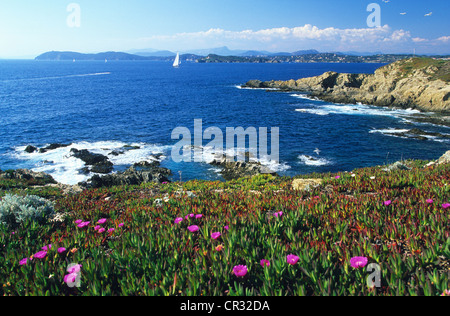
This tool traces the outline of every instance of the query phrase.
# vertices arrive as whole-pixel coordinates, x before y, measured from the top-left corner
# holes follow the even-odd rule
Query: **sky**
[[[89,53],[154,49],[161,50],[183,51],[227,46],[231,49],[250,50],[264,50],[274,52],[290,52],[307,49],[316,49],[322,52],[350,52],[413,53],[415,48],[417,54],[450,54],[450,20],[448,16],[450,1],[446,0],[279,0],[156,0],[0,0],[0,58],[32,58],[47,51],[73,51]],[[375,9],[368,11],[369,4],[375,4]]]

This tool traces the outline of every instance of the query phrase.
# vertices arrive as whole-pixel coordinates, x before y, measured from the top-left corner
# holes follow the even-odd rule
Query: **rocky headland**
[[[283,91],[299,91],[307,93],[311,96],[327,102],[353,104],[361,103],[369,105],[416,109],[426,112],[436,112],[442,114],[450,114],[450,60],[437,60],[429,58],[409,58],[381,67],[372,74],[355,74],[327,72],[320,76],[286,81],[270,81],[264,82],[257,80],[251,80],[242,87],[251,88],[260,88],[275,89]],[[449,121],[449,117],[445,117],[444,121]]]

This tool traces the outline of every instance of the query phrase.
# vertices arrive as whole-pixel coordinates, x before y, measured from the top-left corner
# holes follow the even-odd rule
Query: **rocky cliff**
[[[258,80],[251,80],[243,87],[252,88],[274,88],[286,91],[300,91],[309,93],[312,97],[316,97],[322,100],[335,103],[361,103],[370,105],[419,109],[423,111],[442,112],[450,112],[450,60],[436,60],[429,58],[410,58],[381,67],[373,74],[351,74],[331,72],[327,72],[320,76],[295,80],[262,82]]]

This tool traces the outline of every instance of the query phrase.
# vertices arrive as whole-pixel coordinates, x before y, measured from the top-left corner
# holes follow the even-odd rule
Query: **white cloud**
[[[158,47],[166,49],[180,49],[209,48],[217,46],[228,46],[235,49],[258,49],[285,50],[290,51],[313,48],[324,51],[371,50],[382,50],[392,52],[410,50],[413,44],[425,44],[430,40],[412,36],[410,32],[402,29],[394,30],[387,25],[376,28],[359,28],[343,29],[331,27],[327,28],[321,28],[309,24],[292,28],[284,27],[256,30],[231,31],[218,28],[212,28],[206,31],[194,32],[160,36],[158,35],[140,39],[136,42],[142,43],[142,47]],[[444,36],[437,40],[441,42],[450,42],[450,36]]]
[[[436,40],[443,42],[450,42],[450,36],[443,36],[439,38]]]
[[[423,38],[417,37],[416,38],[412,38],[412,41],[415,43],[419,43],[428,42],[428,40]]]

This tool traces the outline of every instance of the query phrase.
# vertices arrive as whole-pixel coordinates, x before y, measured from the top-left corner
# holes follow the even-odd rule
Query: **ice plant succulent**
[[[196,225],[191,225],[193,226],[189,226],[188,229],[190,232],[197,232],[199,229],[200,228]]]
[[[174,223],[177,224],[181,223],[183,220],[183,218],[179,217],[175,219]]]
[[[260,261],[260,265],[263,267],[269,267],[270,265],[270,261],[265,259],[263,259]]]
[[[283,216],[283,212],[281,210],[280,212],[276,212],[272,215],[274,215],[274,217],[279,218],[277,217],[282,217]]]
[[[368,258],[364,257],[354,257],[350,259],[350,264],[353,268],[357,269],[365,267],[368,263]]]
[[[22,266],[27,264],[29,259],[27,258],[22,259],[19,263],[19,265],[21,265]]]
[[[243,277],[248,273],[248,269],[247,266],[242,265],[238,265],[233,268],[233,273],[238,277]]]
[[[384,202],[385,207],[386,206],[390,206],[392,203],[392,201],[390,200],[388,200]]]
[[[287,256],[287,263],[291,265],[293,265],[297,264],[300,258],[297,256],[291,254]]]
[[[77,227],[82,228],[86,227],[91,223],[89,222],[83,222],[78,225],[77,226]]]
[[[38,259],[42,259],[46,257],[47,255],[47,251],[43,251],[45,250],[41,251],[35,254],[33,257]]]
[[[221,233],[219,232],[214,232],[216,233],[212,233],[211,236],[212,239],[217,240],[221,235]]]

